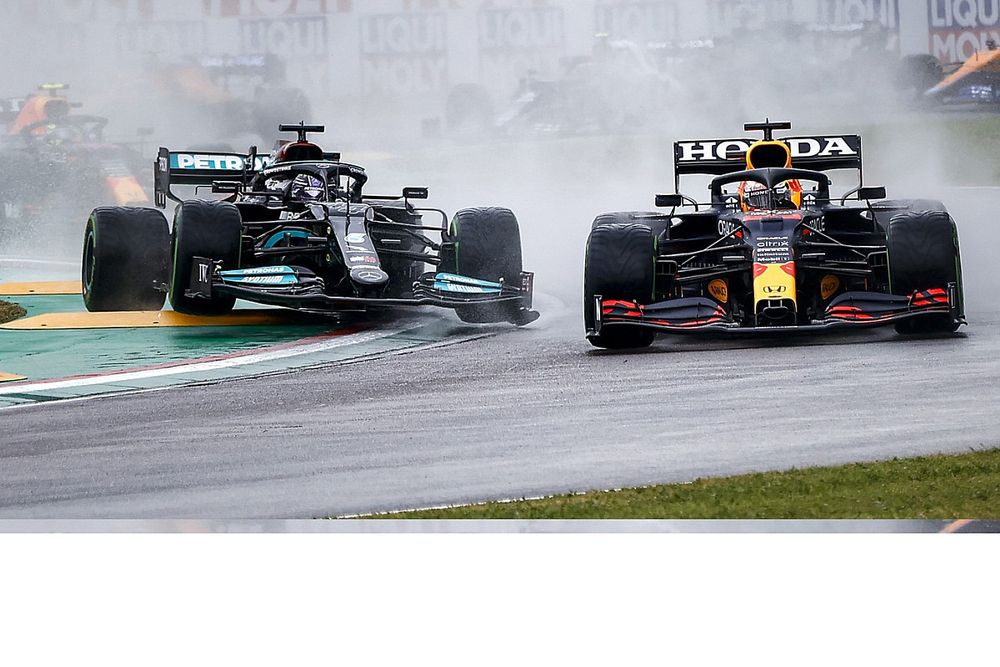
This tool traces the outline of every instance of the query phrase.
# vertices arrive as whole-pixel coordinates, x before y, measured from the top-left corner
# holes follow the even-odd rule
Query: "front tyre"
[[[963,300],[960,252],[956,225],[948,212],[940,210],[912,210],[895,216],[889,221],[887,237],[890,285],[893,293],[902,296],[910,296],[917,292],[933,289],[948,289],[949,285],[957,285],[959,318],[952,314],[929,315],[900,322],[895,327],[900,334],[951,333],[959,329]]]
[[[467,209],[457,212],[443,239],[452,246],[442,254],[441,270],[467,277],[492,282],[503,282],[509,286],[521,287],[522,251],[518,220],[510,209],[492,207]],[[508,322],[518,322],[519,304],[486,304],[459,308],[455,311],[464,322],[478,324]]]
[[[89,312],[130,311],[158,311],[164,306],[165,297],[164,287],[169,277],[169,229],[165,217],[158,210],[141,208],[103,207],[94,210],[87,221],[82,260],[83,301]]]
[[[656,238],[648,225],[611,223],[597,226],[593,229],[588,240],[585,269],[584,315],[587,332],[594,331],[596,322],[596,297],[633,302],[643,305],[651,303],[654,297],[655,280]],[[655,341],[655,331],[635,326],[616,325],[601,329],[600,334],[588,337],[595,347],[609,349],[645,348]]]
[[[242,230],[242,221],[238,209],[232,204],[224,202],[194,200],[184,202],[176,208],[172,238],[173,266],[170,290],[170,302],[175,311],[192,315],[220,315],[230,312],[235,304],[235,296],[214,296],[210,299],[190,297],[187,293],[191,286],[193,259],[199,257],[222,262],[222,268],[228,270],[239,268]]]

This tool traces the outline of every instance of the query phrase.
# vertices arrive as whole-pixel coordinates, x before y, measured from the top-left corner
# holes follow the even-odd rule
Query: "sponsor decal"
[[[828,300],[835,295],[840,288],[841,282],[838,277],[831,275],[825,275],[821,282],[821,297],[824,301]]]
[[[366,243],[368,238],[366,234],[356,233],[352,233],[345,236],[345,240],[348,244],[355,245],[361,245]],[[366,248],[361,248],[364,250]]]
[[[744,160],[747,153],[756,140],[746,139],[677,142],[677,163],[695,163],[705,161],[734,160]],[[832,136],[830,137],[811,137],[782,139],[791,149],[793,164],[795,159],[814,158],[858,157],[859,152],[854,143],[854,137]]]
[[[489,288],[501,289],[502,285],[498,282],[486,281],[458,275],[446,273],[440,273],[435,276],[435,280]]]
[[[761,264],[783,264],[791,260],[790,238],[783,236],[778,237],[760,237],[756,239],[754,254],[755,261]]]
[[[433,93],[445,91],[448,85],[448,45],[447,16],[443,11],[390,14],[364,15],[360,17],[360,34],[362,93],[371,96],[397,96],[408,94]]]
[[[242,284],[269,286],[294,285],[298,282],[296,276],[286,275],[277,275],[275,276],[247,276],[239,278],[235,277],[223,277],[224,281]]]
[[[363,264],[378,267],[379,265],[378,257],[371,255],[352,255],[348,257],[348,262],[352,264]]]
[[[204,154],[170,153],[170,168],[174,170],[213,171],[229,171],[242,172],[246,164],[245,158],[236,155]]]
[[[222,274],[260,275],[281,274],[285,274],[294,275],[294,269],[286,266],[266,266],[264,267],[256,267],[233,271],[223,271]]]
[[[267,286],[281,286],[298,284],[298,279],[293,268],[285,266],[268,266],[264,267],[257,267],[240,270],[222,271],[218,275],[227,283]]]
[[[441,291],[456,293],[473,294],[497,294],[501,292],[500,287],[487,287],[457,283],[442,281],[434,282],[434,288]]]
[[[734,234],[740,225],[734,221],[728,220],[719,220],[718,225],[719,236],[724,238]]]
[[[356,282],[371,285],[380,285],[388,282],[389,278],[388,274],[376,267],[357,267],[351,270],[351,278]]]
[[[724,304],[729,302],[729,291],[728,284],[725,280],[719,279],[715,279],[708,284],[707,289],[709,294],[718,301]]]
[[[987,50],[987,41],[993,40],[1000,43],[1000,0],[928,0],[929,44],[931,54],[946,64],[950,63],[963,62],[979,51]]]

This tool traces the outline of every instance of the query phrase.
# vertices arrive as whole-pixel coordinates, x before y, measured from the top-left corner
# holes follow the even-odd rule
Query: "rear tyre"
[[[215,296],[210,299],[193,298],[185,295],[191,284],[191,274],[194,257],[201,257],[222,262],[223,269],[239,269],[242,228],[242,221],[238,209],[231,203],[194,200],[184,202],[176,209],[172,239],[173,257],[173,267],[170,291],[170,302],[175,311],[192,315],[220,315],[231,311],[235,304],[235,298],[230,296]]]
[[[166,297],[163,287],[169,279],[169,229],[165,217],[157,210],[140,208],[105,207],[94,210],[87,221],[82,260],[83,300],[89,312],[161,310]]]
[[[893,293],[902,296],[910,296],[915,292],[938,288],[947,289],[948,285],[954,283],[958,288],[960,307],[962,302],[962,284],[960,254],[956,224],[948,213],[941,209],[918,211],[914,210],[894,216],[888,224],[888,245],[890,285]],[[938,316],[927,316],[897,323],[896,330],[902,334],[935,333],[949,333],[958,330],[960,323],[951,313]]]
[[[458,211],[445,235],[445,241],[453,244],[453,249],[444,253],[442,259],[441,270],[476,279],[498,282],[502,280],[507,285],[520,287],[522,268],[522,251],[518,221],[511,210],[503,208],[475,208]],[[464,322],[479,324],[515,321],[520,306],[515,304],[490,304],[458,308],[456,312]]]
[[[594,309],[596,297],[634,302],[644,305],[650,303],[654,297],[656,238],[648,225],[611,223],[595,227],[588,240],[585,271],[584,317],[587,331],[593,331],[596,320]],[[641,327],[622,327],[616,326],[602,330],[601,334],[588,338],[594,346],[607,349],[623,349],[648,347],[655,341],[655,332]]]

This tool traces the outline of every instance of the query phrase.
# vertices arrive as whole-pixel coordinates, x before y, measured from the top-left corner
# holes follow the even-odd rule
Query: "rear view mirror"
[[[674,195],[658,194],[655,198],[655,206],[659,208],[676,208],[684,206],[684,198],[680,195]]]
[[[425,200],[429,198],[429,192],[428,188],[407,187],[403,189],[403,198],[409,200]]]
[[[859,200],[864,200],[866,201],[884,199],[887,197],[887,192],[884,186],[878,187],[864,187],[859,189],[858,194]]]

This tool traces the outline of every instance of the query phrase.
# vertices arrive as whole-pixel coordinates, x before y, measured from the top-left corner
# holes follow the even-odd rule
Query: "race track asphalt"
[[[1000,194],[985,190],[953,208],[962,225],[972,325],[959,336],[916,340],[899,338],[889,331],[778,341],[716,341],[664,338],[648,353],[610,354],[593,351],[583,339],[576,290],[545,299],[546,318],[527,330],[496,329],[496,335],[458,345],[286,375],[175,390],[15,409],[0,413],[0,518],[309,518],[688,480],[698,477],[1000,446],[1000,310],[992,251],[993,221],[973,217]]]

